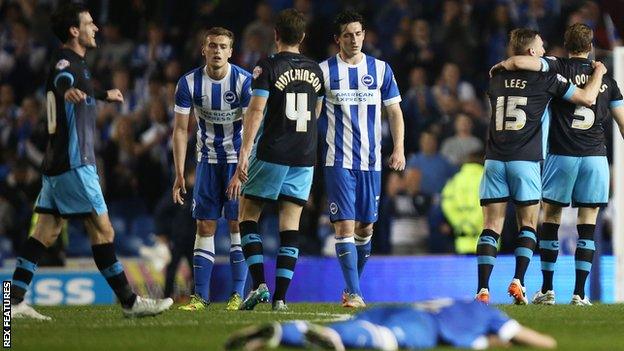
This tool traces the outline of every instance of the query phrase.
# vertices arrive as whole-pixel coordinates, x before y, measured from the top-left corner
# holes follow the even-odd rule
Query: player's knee
[[[216,221],[210,220],[198,220],[197,223],[197,235],[204,237],[208,237],[213,236],[215,235],[216,227]]]
[[[33,233],[32,237],[41,242],[45,247],[49,247],[52,246],[57,239],[60,234],[61,230],[61,228],[49,228],[51,229],[43,230],[37,230]]]
[[[562,208],[558,206],[553,205],[546,203],[543,204],[544,216],[544,221],[550,223],[560,223],[561,218]]]
[[[355,232],[355,226],[354,221],[346,220],[342,221],[338,221],[334,223],[334,228],[336,236],[336,237],[340,238],[349,237],[353,236]]]
[[[233,221],[229,221],[228,224],[229,229],[230,233],[238,233],[239,231],[239,222],[234,220]]]
[[[364,226],[359,227],[355,229],[355,234],[360,237],[365,238],[369,237],[373,235],[373,224],[371,223]]]

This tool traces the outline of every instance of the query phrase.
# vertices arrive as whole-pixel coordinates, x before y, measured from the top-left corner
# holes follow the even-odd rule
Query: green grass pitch
[[[177,306],[159,316],[141,319],[124,319],[118,306],[50,307],[38,307],[39,311],[53,317],[54,321],[46,322],[19,319],[12,321],[12,350],[116,350],[138,350],[157,351],[172,350],[183,351],[200,350],[204,351],[219,350],[230,333],[242,327],[257,323],[298,319],[325,322],[354,311],[341,308],[338,304],[291,304],[289,313],[272,313],[267,305],[261,305],[254,311],[224,311],[224,304],[211,304],[207,311],[199,312],[178,311]],[[560,350],[624,350],[624,305],[598,305],[588,308],[562,305],[552,306],[530,306],[501,306],[503,310],[523,324],[552,335],[558,340]],[[438,348],[443,351],[452,348]]]

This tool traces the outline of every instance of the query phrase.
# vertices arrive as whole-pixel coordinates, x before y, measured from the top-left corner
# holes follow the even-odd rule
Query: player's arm
[[[70,65],[69,61],[62,59],[57,63],[56,67],[55,76],[53,82],[54,87],[59,95],[62,95],[66,101],[76,104],[86,99],[87,95],[82,91],[75,87],[75,80],[73,72],[70,69]]]
[[[594,71],[585,87],[573,89],[571,95],[569,89],[563,97],[575,104],[590,107],[594,104],[599,93],[599,90],[602,83],[602,78],[607,71],[606,67],[600,62],[597,61],[593,63],[594,67]]]
[[[172,138],[173,142],[174,169],[175,173],[175,179],[173,187],[173,202],[175,203],[184,204],[184,199],[182,194],[186,194],[184,175],[188,138],[188,125],[189,115],[176,112],[175,114],[173,134]]]
[[[249,159],[254,142],[256,136],[262,121],[268,97],[268,91],[264,90],[254,90],[254,95],[252,96],[243,121],[243,138],[241,150],[240,150],[238,166],[236,171],[240,180],[244,183],[248,178],[247,170]]]
[[[119,89],[115,89],[103,90],[95,87],[94,92],[94,97],[98,100],[109,102],[119,102],[123,103],[124,101],[123,95]]]
[[[317,119],[320,117],[322,110],[323,105],[323,101],[324,97],[323,98],[322,96],[317,99],[316,110],[316,117]]]
[[[405,167],[404,140],[404,133],[405,129],[402,111],[399,103],[396,103],[386,106],[386,110],[387,114],[394,146],[392,154],[389,160],[389,164],[390,168],[401,172]]]
[[[490,70],[490,78],[496,73],[503,70],[512,71],[522,70],[533,71],[548,71],[549,64],[545,59],[526,55],[522,55],[518,56],[513,56],[494,65]]]
[[[185,204],[182,194],[186,194],[184,174],[186,156],[188,139],[188,121],[192,104],[191,94],[186,80],[183,76],[179,81],[176,87],[174,113],[175,111],[173,134],[172,138],[173,144],[174,167],[175,177],[172,191],[173,203]]]
[[[523,326],[521,326],[519,330],[511,340],[515,344],[524,345],[532,347],[540,348],[553,349],[557,347],[557,343],[555,339],[548,335],[540,333],[530,328]],[[490,346],[496,347],[497,345],[490,342]]]
[[[621,100],[619,100],[620,103],[616,106],[612,105],[611,109],[611,113],[619,128],[621,134],[624,139],[624,102]]]

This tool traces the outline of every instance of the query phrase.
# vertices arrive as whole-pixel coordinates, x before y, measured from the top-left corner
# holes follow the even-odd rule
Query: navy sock
[[[595,243],[593,239],[595,229],[595,225],[589,224],[579,224],[577,227],[579,237],[577,241],[577,247],[575,253],[575,272],[576,274],[574,294],[584,298],[585,296],[585,286],[587,278],[591,270],[595,249]]]
[[[478,284],[477,293],[483,288],[489,289],[489,280],[495,261],[497,254],[498,240],[500,235],[489,229],[484,229],[480,235],[476,250],[478,266]]]
[[[136,299],[136,295],[132,290],[125,275],[123,265],[117,260],[113,243],[92,245],[93,258],[98,268],[104,277],[124,308],[131,308]]]
[[[287,230],[279,233],[280,237],[280,245],[276,262],[276,282],[275,291],[273,297],[273,301],[281,300],[285,301],[286,292],[294,274],[295,267],[297,262],[299,250],[298,247],[298,230]]]
[[[244,221],[239,224],[242,238],[241,239],[243,253],[252,278],[252,289],[257,289],[259,285],[265,283],[262,239],[258,232],[258,223],[253,221]]]
[[[12,277],[11,296],[11,304],[17,304],[22,302],[37,268],[37,264],[46,249],[43,243],[32,237],[29,237],[23,245],[20,254],[17,258],[17,262],[15,270]]]
[[[524,278],[537,243],[536,233],[535,229],[528,227],[522,227],[516,239],[515,251],[514,252],[516,260],[516,264],[514,278],[519,279],[523,287],[524,285]]]
[[[549,290],[553,290],[553,280],[555,265],[558,255],[559,246],[558,235],[559,224],[544,222],[541,227],[541,230],[539,234],[539,248],[541,264],[541,269],[543,277],[541,292],[544,293]]]

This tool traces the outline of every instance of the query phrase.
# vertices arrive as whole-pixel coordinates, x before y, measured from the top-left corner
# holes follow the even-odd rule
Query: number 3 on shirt
[[[515,130],[513,131],[521,130],[526,124],[526,113],[521,109],[517,108],[517,106],[523,106],[527,105],[527,97],[513,96],[506,97],[504,96],[497,97],[496,112],[496,131],[507,130]],[[505,121],[505,117],[515,119]],[[505,97],[507,99],[506,110],[505,107]]]
[[[286,100],[285,113],[287,118],[291,120],[296,121],[296,132],[307,132],[307,123],[311,118],[311,113],[308,109],[308,93],[286,93]]]

